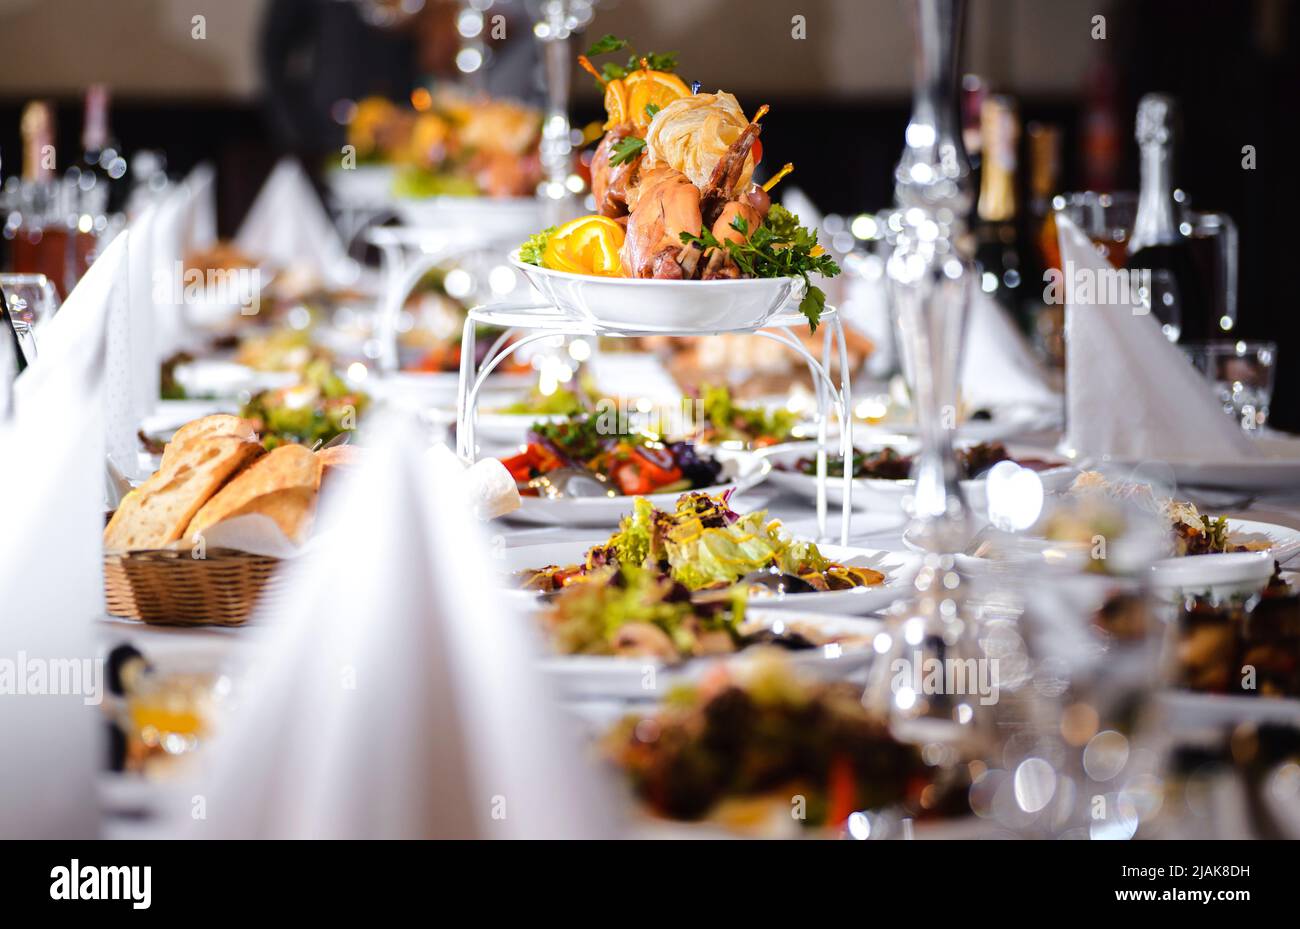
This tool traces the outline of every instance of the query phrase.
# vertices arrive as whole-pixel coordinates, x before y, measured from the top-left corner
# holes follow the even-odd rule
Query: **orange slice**
[[[606,216],[588,215],[566,223],[550,236],[543,254],[543,263],[550,268],[575,273],[602,276],[622,276],[621,249],[624,239],[624,230],[618,223]]]
[[[690,88],[676,75],[661,71],[643,69],[629,73],[624,80],[628,91],[627,111],[633,124],[639,127],[646,127],[652,118],[645,110],[651,105],[661,109],[678,99],[691,96]]]
[[[622,80],[616,79],[608,82],[605,87],[604,105],[607,112],[607,120],[604,127],[606,130],[628,120],[628,95],[626,86]]]

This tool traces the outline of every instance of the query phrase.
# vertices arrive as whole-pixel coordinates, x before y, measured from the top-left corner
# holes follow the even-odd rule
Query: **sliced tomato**
[[[615,461],[610,468],[610,476],[622,494],[630,496],[643,495],[651,492],[655,485],[644,471],[644,460],[636,457],[629,458]]]
[[[635,458],[642,467],[643,472],[651,483],[656,487],[671,484],[681,479],[682,471],[676,464],[672,454],[666,449],[640,447],[635,449]]]

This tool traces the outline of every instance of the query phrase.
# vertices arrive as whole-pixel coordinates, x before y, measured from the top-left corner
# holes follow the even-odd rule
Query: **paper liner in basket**
[[[488,541],[455,490],[455,474],[431,464],[398,424],[389,422],[366,461],[324,501],[323,519],[330,543],[292,564],[279,612],[254,618],[273,627],[263,663],[210,752],[213,763],[204,787],[205,819],[192,821],[186,833],[198,837],[441,838],[593,837],[607,835],[616,827],[612,797],[533,664],[541,648],[528,617],[510,611],[493,591]]]
[[[1098,254],[1089,239],[1067,218],[1057,215],[1065,284],[1067,352],[1067,450],[1081,456],[1103,456],[1125,462],[1151,461],[1236,463],[1256,460],[1256,452],[1237,424],[1223,413],[1210,385],[1164,336],[1156,319],[1133,302],[1129,288],[1100,286],[1115,270]],[[1091,298],[1083,301],[1082,275],[1089,275]]]

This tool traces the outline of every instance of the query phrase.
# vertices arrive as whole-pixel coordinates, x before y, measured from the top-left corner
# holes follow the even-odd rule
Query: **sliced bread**
[[[257,441],[258,437],[255,425],[252,421],[230,414],[214,414],[191,421],[180,427],[168,442],[163,451],[160,470],[164,470],[186,444],[197,439],[214,436],[232,436],[248,441]]]
[[[190,538],[221,521],[240,515],[261,512],[275,520],[288,537],[296,541],[304,534],[314,509],[315,496],[320,480],[320,464],[316,456],[304,446],[292,444],[278,447],[251,465],[236,477],[194,514],[184,533],[184,538]]]
[[[163,548],[181,538],[186,527],[203,505],[226,484],[229,479],[261,454],[263,450],[259,443],[228,435],[199,437],[184,443],[165,466],[124,497],[104,532],[104,545],[108,551],[125,551]]]

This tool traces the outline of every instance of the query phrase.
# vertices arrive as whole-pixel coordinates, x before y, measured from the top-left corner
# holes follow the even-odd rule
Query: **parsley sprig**
[[[641,153],[646,147],[646,139],[629,135],[611,147],[609,162],[610,166],[616,166],[631,160]]]
[[[701,248],[725,248],[744,276],[764,278],[802,277],[806,290],[799,309],[808,319],[811,331],[815,332],[825,305],[825,293],[811,282],[810,273],[832,278],[840,273],[840,268],[828,254],[818,250],[817,234],[800,225],[797,216],[778,204],[773,204],[765,221],[750,234],[746,220],[738,215],[731,224],[735,229],[748,237],[745,242],[719,241],[709,229],[704,229],[698,237],[682,232],[681,239],[684,244],[694,244]]]
[[[602,65],[601,72],[606,81],[625,78],[629,73],[641,69],[644,58],[648,69],[669,72],[674,72],[677,66],[677,53],[651,53],[640,54],[632,51],[626,63],[622,65],[612,62],[607,62]],[[589,58],[622,50],[630,47],[628,41],[616,37],[611,34],[606,34],[592,45],[586,53]]]

